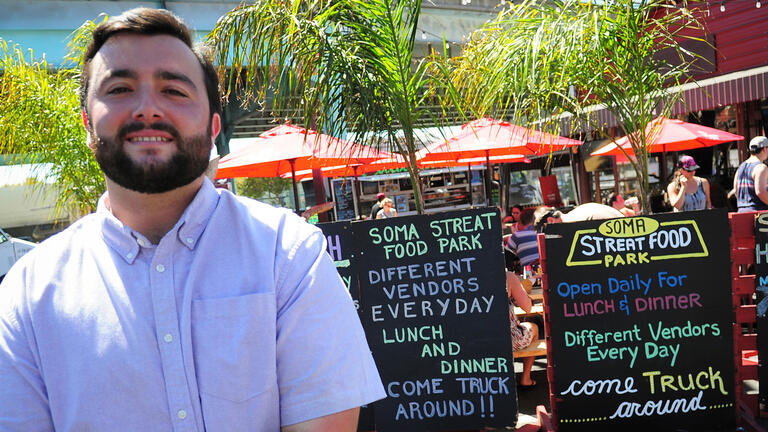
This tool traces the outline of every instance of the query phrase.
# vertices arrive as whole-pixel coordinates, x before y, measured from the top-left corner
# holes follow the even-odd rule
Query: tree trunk
[[[418,167],[416,160],[415,153],[411,152],[407,156],[409,162],[407,168],[411,180],[414,196],[414,202],[417,214],[424,214],[423,197],[423,190]]]

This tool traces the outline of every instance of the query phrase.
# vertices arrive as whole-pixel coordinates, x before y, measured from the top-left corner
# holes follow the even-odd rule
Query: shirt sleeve
[[[26,311],[24,270],[17,265],[8,273],[0,286],[0,431],[54,431],[49,408],[46,389],[40,373],[32,344],[34,340]]]
[[[516,234],[517,233],[512,233],[507,239],[507,244],[508,248],[514,251],[517,251]]]
[[[326,251],[325,240],[320,231],[312,227],[309,235],[300,235],[291,250],[277,283],[277,371],[280,396],[281,424],[286,426],[363,405],[385,397],[384,390],[351,298]]]

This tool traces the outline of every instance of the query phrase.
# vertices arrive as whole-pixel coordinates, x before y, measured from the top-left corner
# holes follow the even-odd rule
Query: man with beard
[[[106,176],[107,191],[94,212],[28,253],[7,275],[0,289],[0,430],[183,431],[354,431],[360,406],[385,395],[353,305],[327,253],[323,234],[291,213],[215,189],[204,175],[211,147],[221,127],[217,76],[209,60],[193,47],[189,29],[169,11],[136,8],[97,26],[86,52],[81,85],[81,100],[89,144]]]

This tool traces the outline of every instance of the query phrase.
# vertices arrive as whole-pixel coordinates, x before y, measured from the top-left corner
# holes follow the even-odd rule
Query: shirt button
[[[142,239],[138,239],[137,241],[139,245],[143,247],[146,246],[146,242]]]
[[[156,271],[161,273],[165,271],[165,266],[161,264],[158,264],[156,267]]]
[[[189,237],[185,239],[188,244],[192,244],[194,241],[194,239],[190,237]]]
[[[187,412],[184,410],[182,409],[177,412],[177,414],[178,418],[183,420],[184,419],[187,417]]]
[[[127,253],[126,256],[126,258],[130,260],[131,259],[133,258],[134,254],[132,253]]]
[[[172,334],[168,333],[167,333],[163,336],[163,340],[167,343],[171,343],[173,341],[173,337]]]

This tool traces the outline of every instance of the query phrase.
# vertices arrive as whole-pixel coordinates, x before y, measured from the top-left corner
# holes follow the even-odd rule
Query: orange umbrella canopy
[[[389,157],[380,159],[370,163],[345,165],[320,168],[325,177],[350,177],[384,170],[404,168],[406,164],[405,158],[399,154],[393,154]],[[455,167],[459,166],[476,165],[488,163],[513,163],[517,162],[532,163],[525,155],[509,155],[507,156],[494,156],[487,159],[485,157],[477,158],[469,158],[451,159],[428,161],[421,161],[417,164],[422,168]],[[301,170],[296,172],[296,180],[299,181],[312,177],[312,170]],[[291,178],[291,173],[280,174],[282,178]]]
[[[420,161],[426,161],[467,158],[502,156],[528,154],[546,154],[552,151],[562,150],[569,147],[581,145],[581,141],[571,139],[539,131],[530,130],[504,121],[500,121],[487,118],[481,118],[462,126],[462,131],[454,137],[431,144],[423,150],[423,155]]]
[[[346,177],[353,176],[385,170],[402,168],[406,167],[406,160],[402,155],[394,153],[390,154],[385,152],[379,152],[389,156],[366,163],[357,162],[352,164],[324,167],[320,169],[325,177]],[[299,181],[312,177],[312,169],[308,170],[300,170],[296,172],[296,180]],[[288,172],[280,176],[284,178],[288,178],[292,175]]]
[[[525,155],[509,155],[507,156],[490,156],[486,159],[485,157],[453,159],[447,160],[423,161],[419,162],[419,165],[424,168],[439,167],[452,167],[459,166],[476,165],[489,163],[493,164],[502,163],[515,163],[517,162],[532,163]]]
[[[705,126],[659,116],[647,125],[645,132],[649,145],[648,149],[649,153],[681,151],[712,146],[731,141],[744,140],[743,136],[738,135]],[[609,155],[624,155],[624,151],[629,155],[635,154],[627,136],[625,136],[591,153],[592,156]]]
[[[370,162],[389,155],[375,149],[288,124],[283,124],[263,133],[246,146],[223,157],[220,162],[216,178],[251,177],[276,177],[292,171],[292,165],[294,170],[305,170],[327,166]]]

